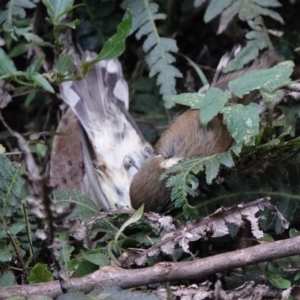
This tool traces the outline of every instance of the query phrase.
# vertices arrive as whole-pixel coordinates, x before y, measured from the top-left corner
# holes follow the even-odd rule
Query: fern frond
[[[270,40],[267,28],[265,28],[262,16],[268,16],[283,24],[284,22],[281,16],[275,11],[269,8],[280,7],[281,5],[278,0],[225,0],[221,1],[217,0],[210,0],[204,16],[204,21],[207,23],[219,15],[221,16],[218,31],[219,34],[223,32],[236,15],[239,19],[248,23],[252,30],[246,36],[248,41],[246,46],[227,67],[224,71],[228,72],[241,69],[248,63],[257,57],[260,50],[267,48],[272,48],[272,44]],[[198,5],[198,1],[195,0],[194,6]]]
[[[221,14],[221,18],[218,33],[222,33],[226,29],[228,25],[237,14],[239,19],[243,21],[252,20],[260,16],[268,16],[280,22],[280,23],[284,23],[282,18],[277,12],[267,7],[279,7],[282,5],[276,0],[226,0],[222,1],[216,0],[210,0],[209,4],[205,13],[204,20],[206,23],[210,21],[220,14]]]
[[[54,195],[56,201],[56,205],[60,206],[65,207],[73,203],[74,204],[75,202],[76,206],[73,212],[68,216],[71,217],[79,217],[80,220],[86,220],[94,216],[96,212],[100,212],[100,210],[91,199],[87,196],[80,194],[80,192],[76,190],[71,190],[67,192],[58,189],[53,191],[53,197]]]
[[[267,29],[264,25],[263,20],[258,16],[255,20],[249,20],[248,23],[252,30],[245,35],[248,40],[246,45],[228,65],[224,70],[224,72],[230,72],[234,70],[239,70],[243,68],[247,64],[253,60],[259,55],[259,51],[268,48],[272,48],[272,43],[269,37]]]
[[[196,213],[193,209],[188,203],[187,197],[190,196],[194,197],[198,194],[194,191],[198,186],[198,182],[197,178],[193,175],[205,170],[207,184],[211,184],[213,179],[218,175],[220,166],[223,165],[229,168],[233,167],[234,165],[233,159],[231,154],[231,150],[224,153],[214,155],[209,157],[205,157],[189,159],[175,165],[166,171],[161,177],[162,180],[167,178],[166,186],[171,189],[171,198],[175,203],[175,207],[182,207],[185,213],[185,217],[191,218]],[[169,178],[167,177],[172,176]]]
[[[12,164],[4,155],[0,155],[0,217],[2,221],[7,217],[11,217],[20,207],[24,194],[24,182],[20,175],[20,171],[21,169]]]
[[[40,41],[41,39],[36,35],[30,32],[32,27],[18,27],[14,25],[14,18],[22,19],[26,17],[26,13],[25,9],[30,9],[35,8],[39,0],[11,0],[5,5],[6,9],[0,12],[0,26],[2,23],[2,30],[6,32],[16,41],[19,37],[24,37],[28,41]]]
[[[170,99],[165,97],[167,95],[176,94],[175,85],[176,83],[175,78],[183,76],[180,71],[171,64],[175,61],[175,59],[171,52],[177,52],[178,48],[177,49],[176,41],[170,38],[163,38],[159,36],[158,31],[155,24],[155,20],[162,20],[166,18],[166,15],[162,13],[157,13],[159,6],[151,0],[124,0],[122,4],[124,7],[128,7],[132,13],[133,17],[133,32],[136,32],[136,38],[139,39],[144,36],[148,36],[147,37],[143,45],[143,51],[147,54],[146,59],[147,64],[150,70],[150,76],[152,77],[157,75],[157,83],[160,87],[160,92],[163,96],[164,102],[167,109],[171,107],[175,104]]]

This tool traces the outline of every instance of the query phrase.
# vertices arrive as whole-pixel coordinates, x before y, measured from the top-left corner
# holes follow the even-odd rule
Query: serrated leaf
[[[228,26],[228,25],[237,14],[239,19],[243,21],[253,20],[262,16],[268,16],[280,22],[280,23],[284,23],[282,18],[276,11],[266,8],[269,7],[276,7],[278,3],[277,0],[271,2],[255,0],[238,0],[228,1],[230,0],[223,1],[213,0],[207,8],[208,12],[205,16],[207,21],[215,17],[219,14],[221,14],[221,18],[218,33],[222,33]],[[226,6],[227,3],[231,4]]]
[[[8,74],[8,73],[12,73],[17,72],[17,70],[14,63],[4,51],[1,47],[0,49],[0,76]]]
[[[66,206],[75,203],[76,205],[75,209],[73,211],[69,216],[69,218],[72,217],[78,217],[83,221],[92,218],[96,213],[101,211],[101,209],[95,205],[95,204],[90,198],[86,196],[81,194],[79,191],[75,190],[71,190],[67,192],[60,190],[54,190],[53,194],[56,200],[56,204],[59,205]]]
[[[225,107],[223,110],[223,121],[226,125],[231,135],[237,143],[243,143],[241,142],[249,143],[252,137],[258,135],[259,131],[259,105],[255,104],[256,103],[252,103],[246,106],[238,104],[236,105]]]
[[[218,175],[219,171],[220,164],[218,160],[216,159],[212,159],[207,163],[206,163],[205,167],[206,179],[208,184],[212,183],[212,180]]]
[[[246,73],[234,80],[229,83],[229,88],[231,92],[239,97],[243,96],[251,91],[258,89],[262,89],[269,93],[273,93],[277,89],[281,87],[286,85],[291,82],[290,76],[293,71],[294,63],[291,61],[286,61],[279,64],[272,68],[263,70],[254,70]]]
[[[12,213],[18,209],[24,196],[23,194],[24,190],[24,182],[20,175],[21,168],[14,165],[3,155],[0,155],[0,207],[2,216],[9,217],[13,214]]]
[[[234,59],[230,61],[228,65],[224,68],[224,72],[229,72],[235,70],[239,70],[243,68],[247,64],[257,57],[259,53],[259,51],[272,46],[268,33],[267,28],[266,29],[263,22],[261,18],[257,18],[253,20],[248,20],[248,23],[252,30],[246,34],[246,38],[249,40],[246,45],[237,55]]]
[[[193,109],[199,109],[201,104],[203,101],[205,95],[204,94],[196,93],[181,93],[183,94],[175,95],[166,95],[165,98],[167,101],[174,102],[180,104],[189,106]]]
[[[283,99],[284,97],[284,91],[280,90],[278,90],[272,93],[266,92],[263,87],[261,90],[260,88],[260,93],[264,101],[268,103],[271,103],[277,100],[278,99]]]
[[[22,28],[18,27],[14,27],[14,33],[18,36],[23,36],[27,41],[28,42],[41,42],[43,41],[40,37],[35,34],[29,31],[32,31],[32,28],[30,27],[24,27]]]
[[[185,216],[190,216],[194,215],[195,208],[189,205],[187,198],[189,196],[195,197],[197,194],[195,190],[198,186],[198,182],[197,178],[192,174],[197,174],[205,170],[206,180],[208,184],[211,184],[213,179],[218,175],[219,168],[221,164],[224,164],[225,166],[232,167],[234,164],[231,154],[231,150],[227,151],[227,152],[206,157],[188,159],[175,165],[164,172],[160,178],[161,181],[166,179],[166,187],[171,188],[171,198],[174,202],[176,208],[181,208],[186,211]]]
[[[42,75],[38,73],[35,73],[30,76],[37,85],[41,87],[47,91],[51,93],[55,93],[54,89],[52,87],[49,83]]]
[[[123,7],[130,7],[133,17],[133,31],[137,31],[136,35],[137,39],[141,38],[143,36],[148,35],[143,45],[143,49],[146,54],[146,61],[150,71],[150,77],[157,75],[157,85],[160,86],[160,92],[163,96],[164,103],[166,108],[174,107],[174,103],[169,96],[170,95],[176,94],[175,84],[177,83],[175,79],[182,76],[181,72],[171,64],[175,61],[175,58],[171,52],[177,52],[178,50],[175,40],[168,38],[161,38],[155,24],[154,20],[160,20],[165,18],[165,14],[158,13],[159,6],[151,0],[139,1],[141,0],[125,0],[121,3]]]
[[[234,162],[230,151],[227,151],[227,152],[219,154],[218,157],[219,162],[225,166],[229,168],[232,168],[234,166]]]
[[[205,23],[207,23],[213,19],[225,10],[226,8],[232,4],[235,0],[225,0],[221,1],[217,0],[211,0],[205,12],[204,19]]]
[[[217,88],[210,88],[206,94],[205,95],[203,99],[199,104],[200,112],[200,121],[203,126],[206,126],[211,119],[214,117],[222,110],[227,102],[231,97],[231,93],[227,91],[224,92]]]

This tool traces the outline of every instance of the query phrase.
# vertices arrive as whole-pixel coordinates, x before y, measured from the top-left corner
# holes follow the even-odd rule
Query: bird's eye
[[[124,167],[127,171],[128,170],[131,168],[129,167],[133,167],[137,169],[137,170],[139,169],[135,162],[131,157],[127,156],[124,158],[123,165],[124,163]]]
[[[153,154],[153,150],[148,146],[143,146],[142,153],[145,158],[148,158],[152,156]]]

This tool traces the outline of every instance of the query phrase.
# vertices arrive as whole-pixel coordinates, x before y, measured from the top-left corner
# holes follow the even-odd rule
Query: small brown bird
[[[146,211],[159,211],[170,198],[170,192],[165,186],[165,182],[158,180],[164,171],[184,159],[189,158],[209,156],[227,151],[234,142],[222,120],[222,116],[218,115],[212,119],[207,128],[203,128],[200,124],[199,117],[199,110],[193,110],[189,109],[175,118],[168,128],[163,134],[155,146],[155,155],[148,158],[135,175],[130,186],[130,194],[132,207],[137,209],[144,203]],[[218,67],[216,75],[211,85],[225,91],[228,87],[228,82],[251,70],[264,69],[271,67],[275,65],[283,59],[272,51],[267,51],[254,61],[252,65],[242,70],[226,74],[222,74],[222,70],[236,51],[232,51],[231,55],[225,55],[222,59]],[[230,101],[248,104],[256,99],[258,94],[254,92],[241,99],[234,98]]]

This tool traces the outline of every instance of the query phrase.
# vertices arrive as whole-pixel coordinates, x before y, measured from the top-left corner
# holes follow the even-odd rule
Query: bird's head
[[[145,207],[145,211],[160,211],[163,206],[170,200],[170,191],[166,188],[164,180],[160,180],[160,176],[169,168],[174,165],[182,159],[180,158],[174,158],[166,159],[161,155],[149,157],[134,176],[130,188],[130,194],[131,204],[134,209],[138,209],[143,203]]]

